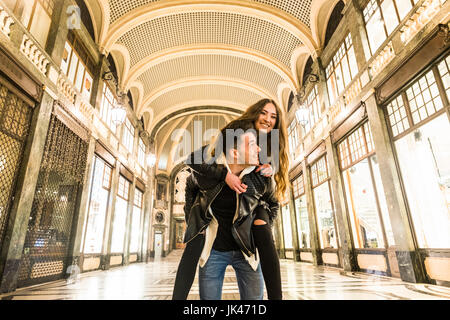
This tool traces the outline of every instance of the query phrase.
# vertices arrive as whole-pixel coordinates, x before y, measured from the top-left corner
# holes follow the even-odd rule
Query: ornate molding
[[[25,34],[24,34],[20,48],[20,50],[36,67],[43,75],[47,75],[47,68],[50,62],[39,48],[37,44]]]

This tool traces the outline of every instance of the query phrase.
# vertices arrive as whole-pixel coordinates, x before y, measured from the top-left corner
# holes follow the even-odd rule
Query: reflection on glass
[[[320,244],[321,244],[321,248],[337,248],[337,238],[334,221],[334,215],[330,191],[329,183],[327,182],[317,187],[313,190],[314,194],[314,198],[318,223]]]
[[[406,136],[402,138],[395,143],[404,184],[415,230],[420,248],[450,248],[450,242],[450,138],[450,127],[447,115],[443,114]]]
[[[141,213],[142,199],[143,195],[142,192],[137,189],[135,189],[135,198],[132,216],[132,222],[131,220],[132,226],[131,225],[130,253],[134,253],[138,252],[139,248],[139,239],[141,223]]]
[[[292,232],[290,216],[290,212],[289,205],[285,205],[287,206],[282,207],[283,227],[283,232],[285,245],[285,249],[293,249]]]
[[[383,235],[379,217],[369,164],[369,159],[366,158],[343,172],[344,181],[347,200],[352,228],[353,236],[356,248],[383,248],[384,244]]]
[[[311,248],[310,241],[310,237],[309,224],[307,206],[306,199],[306,195],[303,195],[295,200],[297,223],[299,240],[300,248]]]
[[[123,253],[124,247],[124,243],[126,227],[127,207],[127,201],[122,198],[118,196],[116,200],[115,212],[114,214],[113,231],[111,245],[111,253]]]
[[[107,207],[109,192],[109,185],[104,186],[104,175],[110,176],[111,172],[109,167],[99,158],[95,157],[95,163],[91,188],[91,197],[89,205],[89,214],[87,219],[87,223],[84,249],[84,253],[101,253],[103,240]]]

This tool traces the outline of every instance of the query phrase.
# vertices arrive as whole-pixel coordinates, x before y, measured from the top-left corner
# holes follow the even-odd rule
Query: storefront
[[[113,216],[112,229],[111,246],[110,253],[111,251],[110,266],[118,265],[122,265],[123,261],[123,257],[125,252],[125,247],[126,239],[125,239],[127,228],[128,208],[128,204],[130,197],[130,190],[131,182],[124,175],[120,174],[119,177],[117,194]]]
[[[22,87],[26,85],[37,88],[39,84],[30,79],[20,68],[16,66],[11,58],[0,49],[0,117],[1,121],[0,130],[0,244],[2,244],[9,218],[10,210],[12,205],[16,183],[20,169],[26,144],[30,129],[31,120],[34,106],[39,102],[30,98]],[[17,83],[11,80],[23,80]]]
[[[315,213],[315,217],[317,224],[317,229],[322,260],[324,265],[340,266],[339,255],[338,250],[339,244],[335,213],[331,185],[331,181],[328,166],[327,155],[325,154],[311,164],[310,168],[311,174],[311,181]]]
[[[143,218],[143,195],[144,197],[143,185],[139,182],[140,186],[135,188],[134,199],[134,203],[131,220],[131,227],[130,242],[129,251],[130,253],[129,262],[137,262],[139,257],[141,237],[142,234],[141,229]]]
[[[439,282],[448,283],[450,279],[450,212],[450,112],[449,108],[450,88],[450,57],[447,52],[434,61],[423,71],[402,87],[384,104],[386,120],[389,130],[396,159],[399,167],[402,183],[408,206],[409,216],[416,241],[427,275],[432,282]]]
[[[384,275],[391,275],[388,253],[388,247],[394,248],[395,243],[388,210],[386,203],[377,157],[374,147],[373,138],[369,122],[364,119],[362,123],[354,124],[356,126],[339,141],[336,146],[339,158],[339,164],[347,206],[347,213],[350,224],[354,251],[359,269],[364,272],[377,273]],[[363,106],[353,114],[360,115],[366,113]],[[349,117],[344,126],[359,118]],[[395,269],[396,260],[390,260]]]
[[[96,153],[94,156],[92,178],[91,176],[90,195],[87,218],[86,217],[84,232],[82,249],[83,257],[83,271],[95,270],[101,268],[101,256],[104,249],[105,228],[111,193],[112,173],[114,161],[114,157],[108,153],[98,142],[96,148]],[[111,159],[112,164],[102,158],[99,153],[103,154],[106,159]]]
[[[288,259],[294,259],[294,249],[293,244],[292,227],[290,209],[289,202],[287,202],[282,204],[281,210],[282,218],[282,231],[283,229],[282,235],[283,233],[284,247],[285,257]]]
[[[40,283],[62,279],[67,269],[72,263],[72,251],[75,235],[73,226],[78,216],[78,210],[86,166],[88,146],[88,133],[82,128],[56,103],[51,118],[44,150],[44,154],[40,162],[40,168],[23,249],[18,277],[18,287],[27,286]]]
[[[299,253],[300,261],[312,262],[313,260],[311,252],[311,238],[307,204],[304,183],[304,177],[302,173],[292,181],[293,189],[294,202],[298,241],[300,254]]]

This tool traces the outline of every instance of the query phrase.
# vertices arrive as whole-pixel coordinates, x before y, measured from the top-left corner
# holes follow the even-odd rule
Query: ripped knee
[[[254,225],[259,226],[263,225],[267,225],[267,222],[263,220],[259,219],[257,219],[254,221]]]

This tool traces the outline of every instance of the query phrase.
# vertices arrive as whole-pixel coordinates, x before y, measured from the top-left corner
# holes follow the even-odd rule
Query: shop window
[[[143,192],[136,188],[134,198],[134,203],[132,217],[131,226],[130,253],[137,253],[139,249],[139,239],[141,227],[141,216],[143,204]]]
[[[80,41],[76,39],[74,34],[70,32],[68,41],[65,44],[61,65],[61,69],[75,87],[87,101],[89,101],[92,93],[93,76],[92,76],[94,67],[92,61],[88,56],[85,49],[81,45]]]
[[[104,85],[100,110],[100,115],[102,120],[107,124],[111,131],[115,134],[117,134],[117,127],[113,121],[112,120],[112,110],[118,103],[116,99],[108,85],[105,83]]]
[[[450,248],[450,221],[449,217],[450,211],[450,162],[448,161],[450,153],[450,126],[447,114],[443,114],[413,131],[395,142],[395,146],[401,171],[404,186],[409,203],[409,207],[419,247],[424,248]]]
[[[119,176],[118,192],[117,193],[116,202],[113,221],[113,230],[111,244],[111,253],[123,253],[126,229],[128,203],[130,182],[123,177],[124,176]]]
[[[387,38],[396,28],[403,19],[407,16],[418,0],[370,0],[363,11],[364,18],[372,55],[374,54]]]
[[[446,93],[447,99],[450,100],[450,56],[446,56],[448,57],[440,63],[439,63],[438,67],[440,75],[442,79],[444,89]]]
[[[321,116],[321,110],[319,101],[319,97],[317,88],[316,84],[311,91],[307,98],[307,105],[310,111],[310,119],[311,127],[313,127],[319,120]]]
[[[400,135],[413,130],[418,125],[428,120],[432,116],[444,110],[444,104],[447,101],[446,92],[449,91],[450,80],[447,61],[450,61],[449,56],[444,60],[440,61],[437,65],[430,68],[421,76],[398,94],[387,105],[386,109],[389,123],[392,130],[392,134],[394,138]],[[440,93],[440,87],[444,90]]]
[[[312,181],[314,186],[319,184],[325,181],[329,177],[326,157],[323,157],[318,161],[311,167]]]
[[[338,238],[333,206],[332,199],[331,182],[329,178],[326,156],[324,156],[311,166],[311,170],[313,186],[313,191],[315,208],[318,227],[320,244],[322,249],[329,248],[338,249]]]
[[[146,166],[145,165],[145,154],[146,147],[143,140],[140,138],[139,137],[138,152],[138,162],[143,169],[145,170]]]
[[[395,136],[402,133],[410,128],[406,110],[403,100],[403,96],[399,96],[391,102],[387,107],[388,116],[390,121],[392,130],[394,135]]]
[[[338,150],[348,207],[355,248],[384,248],[386,245],[386,236],[390,245],[393,245],[394,241],[389,215],[384,200],[384,191],[381,183],[381,179],[376,156],[374,152],[372,136],[369,124],[365,123],[356,130],[338,145]]]
[[[406,94],[410,108],[412,116],[413,123],[417,124],[435,113],[443,108],[442,101],[440,97],[439,92],[435,78],[432,70],[428,72],[416,82],[408,89],[406,90]]]
[[[133,126],[128,118],[126,118],[124,129],[122,137],[122,143],[130,153],[133,153],[134,137],[135,128]]]
[[[284,239],[285,249],[292,249],[293,247],[292,234],[292,230],[290,213],[290,209],[288,204],[282,207],[283,228],[283,233]]]
[[[294,200],[296,212],[296,217],[298,232],[298,237],[300,248],[304,249],[311,248],[310,239],[310,234],[308,212],[307,208],[306,197],[304,187],[304,183],[303,174],[302,174],[292,182],[294,195]]]
[[[352,80],[358,73],[358,68],[351,36],[349,33],[326,68],[326,78],[330,104],[334,104],[338,97],[343,93],[345,88],[349,85]]]
[[[450,123],[448,114],[444,109],[449,107],[447,95],[449,90],[449,56],[433,65],[416,80],[407,86],[396,96],[395,100],[402,99],[410,127],[401,134],[395,130],[395,124],[389,116],[388,121],[391,127],[394,144],[413,227],[420,248],[450,248],[450,221],[449,217],[450,209],[450,162],[448,161],[450,153]]]
[[[103,237],[104,233],[107,209],[110,190],[112,169],[99,157],[95,156],[94,159],[94,168],[91,183],[91,191],[90,195],[88,216],[86,222],[83,252],[86,254],[101,253],[102,251]]]

